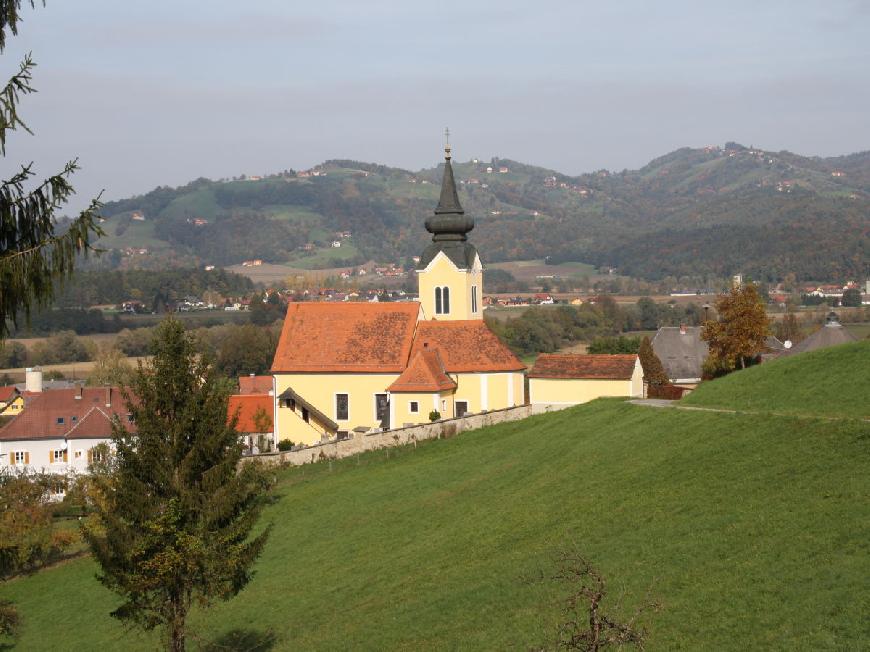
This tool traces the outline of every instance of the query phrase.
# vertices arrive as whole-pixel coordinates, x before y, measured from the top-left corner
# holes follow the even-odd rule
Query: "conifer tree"
[[[68,178],[78,169],[77,160],[72,160],[58,173],[31,187],[30,182],[36,174],[31,163],[24,164],[9,178],[0,180],[0,341],[8,334],[8,320],[15,322],[20,311],[29,316],[32,307],[51,299],[56,281],[67,278],[72,274],[77,257],[93,250],[92,239],[103,234],[97,223],[99,201],[94,199],[88,208],[60,228],[58,222],[58,212],[74,192]],[[32,72],[36,65],[29,53],[21,63],[18,70],[0,91],[0,155],[5,157],[8,132],[21,130],[31,133],[17,110],[21,97],[33,93]],[[21,0],[0,0],[0,53],[4,49],[7,30],[16,35],[20,16]]]
[[[641,342],[638,353],[645,378],[649,385],[654,386],[668,385],[670,381],[659,358],[654,351],[649,337],[645,335]]]
[[[126,400],[131,419],[126,423],[117,419],[113,427],[114,456],[111,472],[93,478],[100,500],[95,501],[96,517],[84,526],[85,536],[100,567],[99,580],[122,597],[124,602],[111,614],[127,623],[147,629],[163,626],[169,651],[184,650],[186,617],[193,601],[205,606],[217,599],[228,599],[238,593],[252,577],[251,568],[268,537],[268,528],[253,536],[268,486],[263,473],[251,463],[237,470],[242,451],[234,420],[227,421],[228,385],[219,378],[178,321],[169,318],[158,327],[153,346],[153,359],[146,365],[140,364]]]

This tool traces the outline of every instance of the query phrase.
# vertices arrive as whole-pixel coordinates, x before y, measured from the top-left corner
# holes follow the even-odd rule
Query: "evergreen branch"
[[[17,325],[17,313],[22,310],[28,319],[34,302],[43,304],[53,297],[55,281],[63,281],[72,274],[76,258],[81,255],[100,251],[92,245],[92,240],[104,234],[97,221],[101,204],[98,198],[74,220],[63,235],[54,235],[54,223],[49,220],[47,229],[32,228],[33,233],[50,235],[31,239],[25,247],[0,248],[0,340],[5,337],[9,330],[8,320]],[[20,218],[23,224],[34,215],[26,208],[39,207],[39,200],[24,209]],[[7,209],[0,197],[0,209]]]
[[[18,115],[18,104],[21,96],[37,92],[31,85],[32,77],[31,71],[36,65],[29,52],[21,64],[17,73],[13,75],[0,92],[0,154],[6,155],[6,132],[21,128],[29,133],[33,133]]]
[[[5,48],[6,32],[7,26],[13,35],[18,35],[17,24],[20,19],[19,13],[21,5],[21,0],[0,0],[0,53]],[[36,0],[29,0],[31,7],[35,8],[36,4]],[[45,4],[45,0],[43,0],[43,7]]]

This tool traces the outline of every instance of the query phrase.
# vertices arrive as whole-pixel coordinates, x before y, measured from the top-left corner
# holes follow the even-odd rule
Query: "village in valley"
[[[252,303],[271,305],[284,319],[268,375],[251,372],[237,378],[237,392],[228,398],[228,419],[234,419],[248,455],[275,455],[272,462],[301,464],[317,460],[321,455],[344,456],[379,447],[390,437],[435,438],[473,415],[485,415],[482,425],[578,405],[602,397],[678,399],[690,393],[710,372],[703,367],[711,352],[701,323],[660,326],[648,339],[658,365],[666,375],[664,382],[652,382],[652,370],[643,367],[639,353],[540,353],[528,366],[484,321],[486,309],[620,304],[634,299],[589,292],[525,292],[494,295],[485,291],[482,258],[468,238],[475,225],[460,203],[448,145],[438,203],[424,227],[433,237],[407,272],[394,264],[343,270],[331,279],[344,287],[267,288],[239,296],[184,296],[164,307],[172,314],[206,311],[251,312]],[[14,417],[0,432],[0,455],[18,469],[59,475],[86,473],[95,456],[112,445],[114,419],[133,427],[122,387],[86,387],[83,381],[45,380],[41,367],[26,368],[24,382],[0,388],[1,416]],[[854,280],[844,285],[805,285],[787,293],[782,283],[770,288],[764,309],[775,312],[803,303],[861,308],[870,304],[870,279],[862,289]],[[754,354],[762,361],[858,340],[831,310],[818,330],[796,342],[764,331],[763,343]],[[417,278],[417,292],[373,286],[368,289],[348,288],[346,281],[370,274],[376,279]],[[673,292],[660,300],[702,303],[706,321],[718,295],[707,289]],[[118,305],[122,313],[148,313],[145,303],[131,300]],[[739,291],[747,282],[739,274],[732,279],[732,291]],[[53,484],[55,500],[65,497],[65,483]],[[556,274],[535,276],[537,282],[559,281]],[[242,265],[260,267],[260,259]]]
[[[867,16],[846,5],[772,12],[762,7],[573,7],[534,8],[422,6],[256,8],[221,2],[138,9],[124,5],[68,7],[0,0],[0,51],[10,79],[0,94],[0,156],[13,166],[0,187],[0,650],[134,650],[267,652],[285,650],[869,650],[870,554],[870,150],[849,152],[868,135],[860,111]],[[734,132],[749,142],[707,140]],[[523,41],[521,56],[503,46]]]

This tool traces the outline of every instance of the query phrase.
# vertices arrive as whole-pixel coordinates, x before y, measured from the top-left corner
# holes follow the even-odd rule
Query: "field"
[[[81,361],[77,362],[39,365],[47,378],[51,372],[59,372],[63,374],[63,378],[69,380],[76,380],[87,379],[96,364],[94,361]],[[25,368],[14,368],[0,369],[0,376],[4,375],[8,375],[16,382],[23,382],[25,378]],[[126,357],[124,358],[134,369],[140,360],[145,361],[148,357]]]
[[[526,649],[553,641],[569,588],[550,581],[557,552],[574,548],[591,559],[609,581],[610,593],[603,609],[622,616],[650,598],[662,603],[661,611],[644,617],[650,632],[647,650],[728,650],[863,649],[870,638],[870,521],[868,517],[870,440],[866,423],[854,420],[652,409],[611,399],[412,447],[378,451],[347,460],[279,471],[275,501],[264,517],[275,526],[251,584],[234,600],[192,615],[193,646],[217,650],[380,649]],[[128,633],[107,615],[118,601],[94,579],[95,564],[86,557],[4,584],[0,596],[16,600],[25,623],[18,650],[154,649],[157,635]],[[870,384],[867,374],[831,363],[817,372],[822,378],[814,405],[844,402],[837,387],[849,381],[866,397]],[[731,385],[736,396],[755,376],[739,371]]]
[[[515,278],[533,285],[540,285],[539,276],[555,276],[561,278],[579,279],[585,276],[595,279],[607,276],[598,274],[594,266],[583,263],[575,262],[564,263],[556,265],[546,265],[543,260],[529,260],[521,261],[490,263],[485,266],[494,269],[500,269],[510,272]]]
[[[870,323],[848,323],[843,326],[859,339],[865,339],[870,338]]]
[[[778,359],[725,377],[715,382],[702,384],[682,401],[685,405],[754,411],[767,411],[800,415],[822,415],[832,417],[870,418],[870,341],[857,342]],[[844,382],[843,376],[827,373],[831,367],[846,370],[845,377],[859,379],[863,374],[865,382]]]

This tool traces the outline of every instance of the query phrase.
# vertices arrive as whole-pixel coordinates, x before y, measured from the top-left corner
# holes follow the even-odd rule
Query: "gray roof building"
[[[701,327],[679,326],[681,327],[663,327],[658,330],[651,343],[654,351],[660,360],[670,380],[676,383],[695,383],[700,382],[702,374],[702,366],[709,352],[709,348],[706,341],[701,338]]]
[[[857,339],[854,335],[841,325],[835,312],[831,311],[827,316],[825,325],[818,331],[786,351],[783,355],[792,355],[798,353],[820,349],[850,342],[857,341]]]

